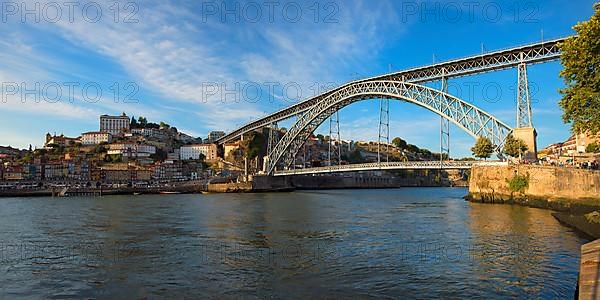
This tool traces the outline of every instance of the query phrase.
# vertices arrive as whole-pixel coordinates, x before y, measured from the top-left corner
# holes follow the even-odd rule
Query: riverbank
[[[469,192],[465,199],[475,202],[516,204],[540,208],[545,208],[580,215],[592,212],[600,209],[600,171],[596,171],[568,168],[545,166],[519,165],[510,165],[508,166],[473,166],[469,180]]]
[[[0,197],[39,197],[62,196],[91,196],[114,195],[152,194],[171,193],[179,193],[184,194],[201,192],[205,190],[206,182],[204,181],[195,181],[191,182],[185,182],[162,186],[146,187],[122,187],[114,188],[110,187],[94,188],[88,187],[82,188],[53,187],[37,189],[24,189],[2,190],[0,192]]]
[[[381,171],[353,172],[333,174],[303,175],[277,176],[253,176],[249,182],[233,182],[211,183],[207,185],[207,191],[213,193],[241,193],[264,192],[275,192],[299,190],[326,190],[349,189],[375,189],[409,187],[468,187],[467,173],[461,170],[403,170],[401,171]]]
[[[595,222],[590,220],[586,215],[579,215],[562,212],[556,212],[551,215],[554,217],[562,224],[568,227],[570,227],[582,233],[591,239],[600,239],[600,223]]]
[[[549,209],[557,211],[553,215],[559,222],[580,232],[593,239],[600,238],[600,223],[592,222],[585,215],[600,210],[600,171],[596,171],[568,168],[545,166],[519,165],[512,165],[508,166],[476,166],[472,169],[469,181],[469,192],[465,199],[472,202],[486,203],[513,204],[539,208]]]

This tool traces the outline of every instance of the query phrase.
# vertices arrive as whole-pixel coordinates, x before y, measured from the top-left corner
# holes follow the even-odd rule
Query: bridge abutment
[[[527,161],[537,161],[537,143],[536,141],[537,137],[537,133],[534,127],[526,127],[522,128],[515,128],[513,131],[513,135],[515,138],[523,140],[529,149],[523,154],[523,159]]]

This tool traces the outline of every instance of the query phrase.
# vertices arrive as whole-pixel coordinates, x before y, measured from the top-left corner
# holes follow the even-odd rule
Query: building
[[[207,138],[208,143],[212,143],[216,141],[222,137],[225,136],[225,132],[221,131],[211,131],[208,135],[208,140]]]
[[[100,132],[106,132],[112,135],[118,135],[124,132],[129,131],[130,127],[130,119],[124,112],[121,116],[117,116],[101,115],[100,118]]]
[[[236,142],[232,143],[228,143],[224,144],[224,158],[226,159],[234,152],[232,151],[237,151],[239,148],[239,142]]]
[[[62,180],[67,179],[68,175],[68,166],[66,163],[60,162],[49,162],[44,165],[44,179],[47,180]]]
[[[67,137],[61,134],[60,136],[54,135],[49,134],[51,133],[47,133],[46,136],[44,146],[46,149],[50,148],[50,145],[57,145],[61,147],[64,147],[76,144],[77,143],[81,142],[80,137],[74,138]]]
[[[182,163],[178,161],[177,162],[169,161],[164,162],[156,163],[153,169],[153,178],[160,180],[180,180],[185,179],[183,172]]]
[[[193,145],[185,145],[180,148],[180,160],[196,160],[200,159],[200,154],[204,155],[205,159],[210,160],[215,160],[217,157],[217,146],[214,144],[197,144]]]
[[[23,180],[23,171],[22,166],[18,165],[6,165],[3,171],[3,175],[2,179],[6,181],[14,181]]]
[[[104,132],[85,132],[87,133],[83,133],[81,137],[81,141],[83,145],[96,145],[102,143],[110,143],[112,139],[112,137],[110,133]]]
[[[44,177],[44,165],[38,162],[33,162],[35,163],[31,163],[25,164],[23,166],[23,179],[27,180],[36,181],[41,181]]]
[[[173,161],[181,159],[180,158],[180,149],[174,149],[173,152],[169,152],[166,159],[169,160]]]
[[[132,134],[140,135],[148,138],[152,138],[160,140],[164,140],[164,139],[168,138],[168,134],[165,130],[156,128],[132,128],[131,131]]]
[[[543,152],[547,152],[548,155],[555,157],[559,157],[564,155],[568,156],[579,153],[585,153],[587,146],[591,144],[600,142],[600,136],[594,136],[583,133],[581,134],[577,134],[570,137],[565,141],[561,143],[556,143],[549,146],[544,149]]]
[[[115,143],[109,145],[109,149],[107,154],[112,155],[122,155],[123,157],[134,158],[146,158],[156,153],[156,147],[151,145],[140,144],[132,143]]]

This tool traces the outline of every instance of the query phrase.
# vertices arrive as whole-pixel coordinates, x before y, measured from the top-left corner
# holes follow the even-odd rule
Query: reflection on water
[[[421,298],[516,297],[570,298],[574,293],[577,275],[579,247],[584,241],[555,220],[547,210],[505,205],[475,204],[462,201],[465,189],[437,188],[407,188],[383,190],[351,190],[258,194],[116,196],[96,198],[44,198],[0,199],[0,297],[76,298],[128,298],[193,296],[197,297],[294,298],[316,297],[323,298],[412,296]]]

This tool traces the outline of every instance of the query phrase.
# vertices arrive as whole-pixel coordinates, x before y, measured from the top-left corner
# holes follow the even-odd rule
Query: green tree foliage
[[[562,52],[561,61],[564,67],[560,74],[567,87],[561,90],[562,98],[559,104],[563,110],[563,119],[564,123],[572,122],[572,129],[575,133],[588,132],[594,134],[600,131],[600,9],[600,1],[594,5],[595,13],[589,21],[579,23],[574,28],[578,35],[571,37],[559,45]]]
[[[488,138],[484,137],[479,137],[476,143],[471,149],[472,152],[475,157],[482,158],[486,159],[490,157],[493,152],[493,146],[491,142]]]
[[[407,150],[413,153],[415,153],[415,154],[420,152],[420,148],[415,145],[412,144],[408,144],[406,147]]]
[[[587,145],[586,150],[587,153],[599,153],[600,151],[600,146],[596,143],[592,143]]]
[[[39,157],[43,156],[47,154],[47,150],[45,149],[38,149],[34,150],[34,156]]]
[[[525,142],[521,139],[514,138],[512,135],[509,135],[505,143],[504,149],[504,153],[512,157],[520,157],[524,152],[528,150],[528,148]]]
[[[118,163],[122,162],[122,156],[119,154],[114,154],[112,155],[106,155],[104,159],[105,162],[110,163]]]
[[[515,175],[509,180],[507,179],[508,186],[511,191],[516,192],[522,192],[528,187],[529,181],[529,176]]]
[[[405,149],[407,146],[407,142],[404,140],[398,137],[396,137],[392,140],[392,144],[401,149]]]
[[[354,149],[348,156],[348,162],[352,164],[365,162],[364,161],[364,157],[363,159],[361,152],[358,149]]]
[[[138,119],[139,126],[142,128],[146,128],[146,126],[148,123],[147,119],[145,117],[141,117],[141,115]]]
[[[100,145],[96,145],[94,149],[94,153],[99,154],[108,152],[107,151],[107,150],[105,146],[101,144]]]
[[[263,135],[259,133],[253,132],[247,137],[246,136],[244,140],[241,144],[241,147],[244,151],[245,154],[248,159],[253,159],[257,157],[260,153],[264,144],[265,139]]]

